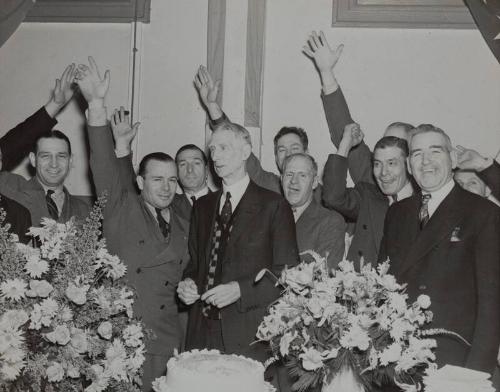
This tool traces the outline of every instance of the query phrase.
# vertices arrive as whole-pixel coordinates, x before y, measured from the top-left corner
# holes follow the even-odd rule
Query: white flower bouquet
[[[329,271],[325,259],[313,252],[309,251],[315,260],[310,263],[303,262],[294,268],[284,269],[277,283],[285,287],[281,297],[272,305],[258,328],[257,340],[269,342],[275,359],[282,358],[291,373],[297,380],[292,387],[294,391],[304,391],[310,387],[331,383],[334,378],[346,372],[353,373],[360,390],[392,384],[408,390],[419,390],[425,369],[434,366],[436,341],[425,336],[437,333],[448,333],[443,330],[423,330],[424,325],[432,320],[429,297],[422,294],[414,304],[408,304],[404,285],[398,284],[393,276],[388,274],[389,262],[382,263],[375,269],[368,265],[362,266],[360,272],[355,271],[353,263],[343,260],[336,270]],[[261,271],[256,280],[260,279],[266,271]]]
[[[143,328],[140,322],[132,318],[133,291],[125,285],[122,278],[126,271],[125,265],[116,257],[108,253],[103,240],[99,239],[102,210],[105,201],[101,197],[85,223],[78,225],[72,220],[65,225],[46,218],[40,228],[31,228],[30,233],[37,239],[40,246],[36,248],[18,243],[16,236],[9,234],[6,227],[0,227],[0,356],[0,391],[87,391],[92,392],[108,390],[125,391],[139,391],[141,368],[144,358]]]

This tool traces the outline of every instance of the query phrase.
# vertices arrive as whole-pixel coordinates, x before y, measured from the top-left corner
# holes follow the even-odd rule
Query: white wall
[[[310,139],[310,151],[322,164],[332,150],[320,98],[320,82],[312,64],[300,51],[311,30],[323,29],[332,45],[346,44],[337,74],[350,105],[353,116],[364,128],[369,145],[373,145],[388,123],[398,120],[415,123],[431,122],[448,131],[456,143],[476,148],[487,155],[494,155],[500,147],[500,68],[477,30],[424,30],[331,28],[331,0],[273,0],[267,2],[264,68],[262,162],[267,169],[276,171],[271,140],[282,125],[299,125],[307,129]],[[152,24],[139,25],[138,71],[136,101],[136,119],[142,123],[136,147],[136,160],[148,152],[163,150],[173,155],[179,146],[191,142],[203,146],[205,118],[191,82],[198,65],[206,62],[207,0],[159,0],[152,2]],[[5,132],[46,102],[55,78],[59,76],[67,63],[86,61],[87,55],[92,54],[103,68],[107,66],[112,71],[112,84],[107,105],[109,109],[130,103],[132,25],[126,24],[32,24],[22,25],[0,50],[0,134]],[[231,0],[227,5],[224,105],[231,117],[239,122],[243,116],[245,47],[246,39],[246,0]],[[83,119],[71,104],[60,116],[58,128],[67,132],[75,146],[75,166],[68,183],[70,191],[79,194],[89,194],[89,186],[84,180],[86,169],[83,141]]]
[[[348,101],[353,118],[359,122],[364,130],[368,144],[372,146],[381,135],[386,126],[393,121],[403,121],[415,124],[432,123],[448,131],[454,143],[476,148],[487,155],[495,155],[500,148],[500,67],[477,30],[447,30],[359,29],[331,27],[331,0],[275,0],[267,2],[265,64],[264,72],[263,157],[264,166],[275,170],[272,142],[275,133],[282,125],[298,125],[307,129],[310,140],[310,151],[322,164],[332,150],[320,97],[320,81],[310,60],[300,52],[311,30],[323,30],[332,46],[343,43],[345,47],[337,69],[337,76]]]

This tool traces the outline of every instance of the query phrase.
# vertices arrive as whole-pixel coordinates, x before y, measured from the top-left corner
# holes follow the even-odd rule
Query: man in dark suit
[[[376,143],[374,151],[373,175],[377,184],[361,181],[355,182],[355,188],[347,188],[346,184],[348,168],[348,157],[352,148],[361,143],[363,136],[362,132],[357,124],[349,124],[346,128],[338,149],[336,153],[329,156],[324,170],[324,183],[323,198],[325,205],[338,211],[348,219],[356,223],[354,234],[347,256],[347,260],[359,262],[362,257],[365,262],[375,264],[378,259],[379,245],[382,238],[385,215],[390,204],[397,200],[401,200],[412,195],[413,189],[407,172],[406,161],[408,154],[408,149],[406,141],[400,138],[388,136],[381,139]]]
[[[192,207],[195,201],[201,197],[211,192],[207,184],[209,168],[208,165],[208,160],[203,150],[193,144],[187,144],[178,149],[175,159],[177,166],[179,180],[183,193],[175,195],[173,205],[174,210],[181,216],[190,221]]]
[[[133,179],[120,169],[107,119],[104,101],[109,84],[109,73],[101,80],[94,61],[89,57],[90,67],[80,66],[81,74],[77,76],[80,89],[89,104],[88,119],[88,131],[90,147],[90,163],[93,177],[98,194],[107,193],[107,201],[104,211],[103,232],[110,252],[118,255],[127,266],[127,278],[138,294],[134,304],[134,314],[142,319],[146,327],[154,332],[156,338],[146,342],[146,360],[143,366],[143,391],[151,391],[153,380],[165,373],[167,361],[181,345],[182,333],[179,322],[175,291],[189,257],[187,247],[189,222],[176,214],[171,207],[177,184],[177,172],[175,161],[167,154],[159,152],[146,155],[141,161],[136,179],[140,194],[131,186]],[[119,133],[117,124],[125,121],[122,111],[115,111],[111,119],[115,136],[122,135],[116,141],[116,151],[130,151],[130,144],[137,128],[125,125]]]
[[[407,282],[410,300],[415,300],[418,295],[427,294],[431,298],[434,317],[431,328],[443,328],[458,333],[471,344],[471,348],[455,338],[447,336],[436,337],[438,345],[436,352],[438,365],[451,364],[489,372],[494,369],[500,336],[500,281],[500,209],[492,203],[479,196],[466,191],[454,183],[452,170],[457,165],[457,158],[448,136],[440,129],[428,124],[418,126],[410,141],[409,167],[422,192],[391,206],[387,213],[380,255],[380,260],[390,259],[392,272],[400,282]]]
[[[201,198],[195,203],[190,229],[189,246],[191,258],[178,289],[179,298],[190,307],[187,340],[187,349],[198,348],[214,348],[229,353],[242,354],[262,361],[266,359],[266,348],[258,343],[250,346],[255,337],[258,325],[264,316],[268,305],[279,296],[280,291],[267,276],[256,284],[254,280],[259,271],[266,268],[278,274],[285,265],[295,265],[298,259],[293,216],[289,205],[282,196],[258,186],[249,179],[245,164],[251,152],[250,136],[247,130],[238,125],[227,123],[216,128],[212,135],[209,147],[215,170],[222,180],[222,189]]]
[[[311,250],[327,258],[329,268],[335,268],[342,259],[344,254],[345,230],[345,221],[339,213],[322,207],[313,197],[314,190],[318,185],[318,169],[316,161],[309,155],[302,153],[298,153],[286,157],[283,164],[282,185],[284,195],[292,208],[296,225],[296,233],[299,252]]]

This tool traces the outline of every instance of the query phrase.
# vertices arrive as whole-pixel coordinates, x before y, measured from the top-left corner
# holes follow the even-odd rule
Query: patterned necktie
[[[232,207],[231,202],[230,200],[231,196],[230,192],[227,192],[226,195],[225,202],[222,208],[220,216],[221,222],[223,226],[224,229],[226,229],[231,217],[232,213]]]
[[[422,198],[421,205],[419,213],[420,224],[420,228],[423,229],[429,220],[428,203],[431,198],[431,194],[422,194]]]
[[[155,208],[155,209],[157,216],[158,223],[161,231],[164,237],[167,241],[168,242],[170,235],[170,225],[164,218],[161,212],[162,210],[158,208]]]
[[[46,197],[45,197],[49,214],[52,219],[57,221],[59,217],[59,214],[57,206],[55,202],[52,198],[52,194],[54,194],[54,190],[49,189],[48,191],[47,189]]]

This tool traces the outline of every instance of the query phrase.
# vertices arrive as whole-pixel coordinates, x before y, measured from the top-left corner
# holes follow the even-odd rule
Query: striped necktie
[[[55,202],[52,198],[53,193],[54,195],[54,190],[50,189],[48,191],[47,189],[46,197],[45,197],[49,214],[52,219],[57,221],[59,217],[59,214],[57,206]]]
[[[430,219],[428,209],[428,203],[431,198],[431,194],[422,194],[421,206],[420,209],[419,214],[420,224],[420,228],[423,229],[429,220]]]
[[[164,218],[161,212],[162,210],[158,208],[155,208],[156,213],[159,226],[162,233],[167,242],[169,241],[170,237],[170,232],[171,230],[170,225]]]

